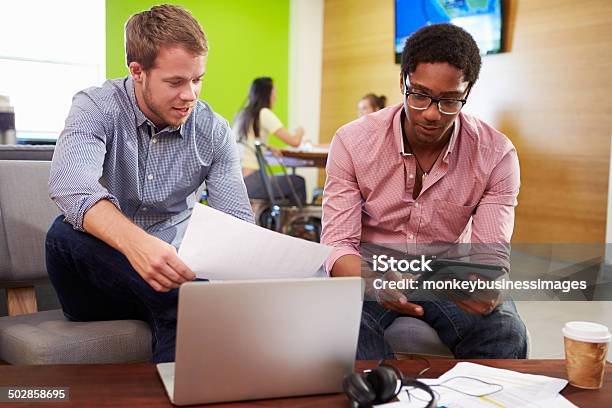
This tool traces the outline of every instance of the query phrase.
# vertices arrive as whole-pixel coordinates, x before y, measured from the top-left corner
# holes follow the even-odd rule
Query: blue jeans
[[[453,352],[455,358],[466,359],[506,359],[526,358],[527,348],[527,340],[526,329],[512,301],[508,300],[501,304],[489,315],[483,316],[464,312],[454,303],[450,301],[423,301],[413,302],[422,306],[424,313],[419,319],[423,320],[435,329],[443,343]],[[404,315],[385,308],[374,301],[364,301],[357,353],[357,360],[368,360],[395,359],[394,352],[384,338],[384,332],[393,322],[396,318]]]
[[[156,363],[174,361],[177,311],[178,289],[173,289],[166,293],[158,292],[148,285],[133,268],[125,256],[102,241],[89,234],[74,230],[70,224],[63,222],[64,216],[58,216],[52,224],[46,236],[46,266],[51,281],[56,291],[65,316],[71,321],[89,321],[130,319],[143,320],[150,325],[152,332],[152,361]]]

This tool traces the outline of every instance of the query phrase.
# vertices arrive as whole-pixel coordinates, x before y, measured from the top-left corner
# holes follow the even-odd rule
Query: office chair
[[[306,203],[298,194],[291,178],[288,174],[281,158],[277,158],[290,191],[289,198],[281,189],[277,177],[273,177],[270,166],[264,156],[263,151],[264,146],[261,141],[255,140],[255,152],[259,167],[259,174],[267,196],[267,201],[256,215],[256,222],[262,227],[293,236],[320,243],[322,207]]]

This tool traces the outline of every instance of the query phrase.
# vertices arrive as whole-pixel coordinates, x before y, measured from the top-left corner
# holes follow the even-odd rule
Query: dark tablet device
[[[486,280],[494,281],[507,274],[507,269],[499,265],[459,261],[454,260],[440,259],[432,262],[430,266],[432,270],[417,275],[417,279],[421,282],[428,281],[444,281],[449,280],[466,281],[470,281],[470,275],[475,274]],[[416,300],[438,299],[441,300],[462,300],[473,299],[488,300],[489,298],[486,291],[481,293],[480,291],[470,292],[465,290],[459,289],[437,291],[420,289],[415,291],[410,292],[410,297]]]
[[[470,274],[476,274],[484,278],[495,280],[501,277],[507,273],[507,269],[503,266],[498,265],[459,261],[446,259],[436,259],[431,264],[432,271],[425,272],[419,275],[419,279],[441,279],[452,278],[464,280],[469,280]]]

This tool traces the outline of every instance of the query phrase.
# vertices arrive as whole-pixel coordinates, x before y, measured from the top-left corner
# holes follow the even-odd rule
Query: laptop
[[[158,364],[157,369],[171,402],[176,405],[184,405],[320,394],[341,392],[343,377],[352,372],[356,352],[362,305],[362,286],[360,277],[343,278],[313,278],[309,279],[191,282],[180,285],[175,362]]]

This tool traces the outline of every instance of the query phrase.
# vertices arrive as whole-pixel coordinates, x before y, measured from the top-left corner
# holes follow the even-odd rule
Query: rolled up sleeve
[[[501,264],[509,269],[510,243],[514,228],[515,208],[518,203],[517,199],[520,186],[520,168],[516,150],[512,148],[504,154],[491,173],[487,183],[486,189],[479,203],[473,216],[472,231],[472,259],[480,262]]]
[[[104,159],[106,152],[106,138],[110,132],[104,127],[110,125],[105,120],[104,115],[87,94],[80,92],[74,96],[71,109],[65,123],[65,127],[58,140],[52,160],[49,182],[49,191],[50,197],[60,209],[69,223],[77,230],[83,231],[83,220],[86,212],[99,201],[105,199],[110,201],[120,210],[119,201],[99,182],[102,176]]]
[[[324,190],[322,226],[322,243],[332,246],[334,249],[326,261],[325,267],[329,275],[335,263],[340,257],[350,254],[360,255],[362,198],[356,178],[352,158],[339,133],[337,133],[331,144],[326,169],[327,177]]]
[[[254,224],[254,215],[248,197],[242,174],[238,149],[237,145],[232,135],[227,121],[223,119],[219,123],[214,130],[214,155],[212,164],[206,180],[206,184],[208,191],[208,202],[211,207],[224,212]]]

